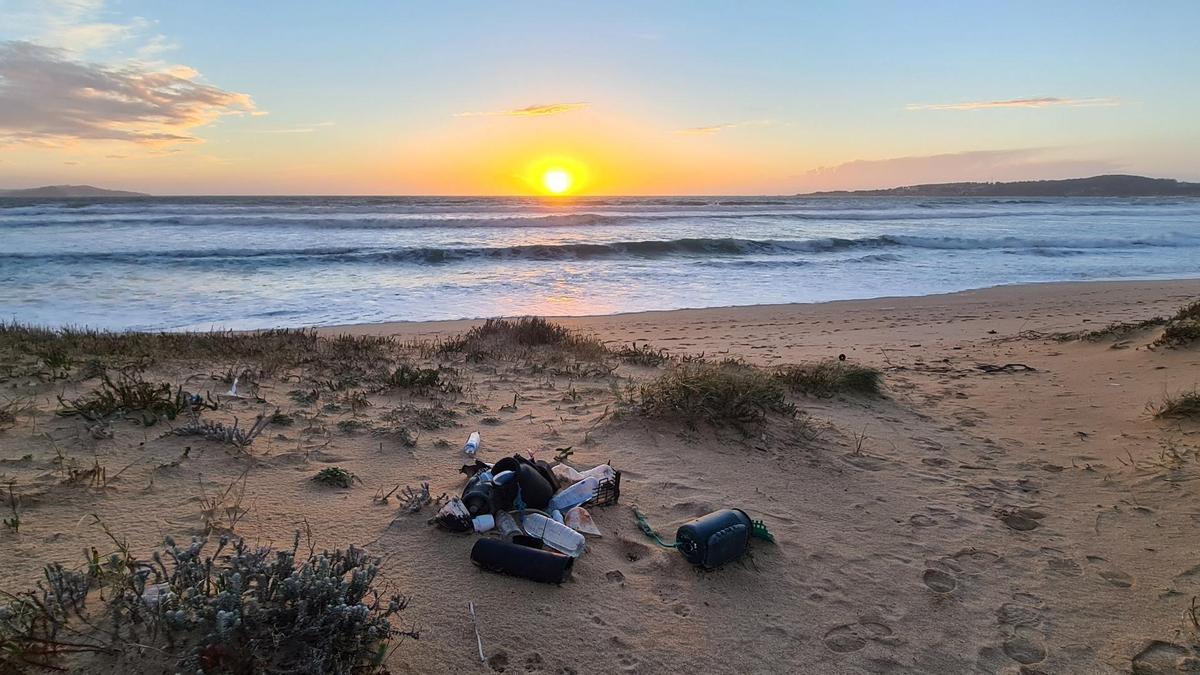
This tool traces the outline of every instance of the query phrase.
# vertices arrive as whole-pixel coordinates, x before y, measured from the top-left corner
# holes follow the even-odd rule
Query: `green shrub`
[[[339,467],[326,467],[318,472],[312,479],[315,482],[331,487],[349,488],[357,478],[353,473]]]

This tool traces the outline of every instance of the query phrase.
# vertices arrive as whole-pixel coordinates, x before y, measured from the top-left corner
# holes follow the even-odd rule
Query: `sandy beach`
[[[754,432],[653,421],[620,412],[631,391],[673,367],[603,359],[604,367],[542,367],[535,356],[473,360],[411,347],[463,333],[480,322],[458,321],[361,325],[321,329],[321,335],[391,335],[399,340],[395,358],[452,368],[463,390],[426,394],[333,384],[301,367],[266,373],[259,362],[154,359],[143,375],[211,395],[220,405],[204,418],[242,424],[278,409],[283,416],[242,452],[201,438],[162,435],[183,420],[147,427],[117,419],[99,433],[81,418],[56,415],[62,404],[96,388],[98,380],[81,366],[49,380],[16,362],[3,374],[3,399],[28,402],[0,435],[0,475],[20,500],[20,531],[0,530],[0,591],[32,588],[46,563],[82,566],[81,550],[113,548],[99,521],[137,554],[148,557],[168,534],[180,539],[221,532],[228,522],[206,523],[201,500],[236,495],[234,534],[257,544],[289,547],[297,529],[320,550],[358,545],[383,558],[382,577],[410,599],[399,621],[420,630],[419,640],[404,639],[385,662],[391,673],[725,673],[1164,673],[1200,669],[1199,632],[1190,611],[1200,588],[1194,541],[1200,519],[1200,426],[1195,419],[1156,419],[1149,406],[1200,383],[1200,351],[1153,346],[1157,327],[1095,340],[1059,340],[1052,336],[1170,314],[1200,297],[1200,280],[1022,284],[933,296],[654,312],[552,320],[610,345],[647,344],[674,357],[738,358],[763,367],[845,358],[882,371],[883,397],[790,395],[797,418],[771,418]],[[448,533],[428,524],[432,507],[414,515],[373,498],[398,486],[429,484],[432,495],[463,491],[461,443],[476,429],[483,435],[479,458],[489,462],[520,452],[551,460],[557,448],[572,447],[571,463],[581,469],[608,462],[623,472],[620,504],[592,510],[600,531],[563,585],[544,585],[481,571],[467,557],[477,535]],[[705,573],[640,533],[631,510],[635,504],[661,534],[719,508],[736,507],[765,522],[779,543],[755,542],[748,558]],[[163,672],[162,655],[88,656],[76,665],[90,672]],[[310,477],[335,465],[359,477],[347,490],[319,486]],[[225,396],[229,372],[250,372],[238,396]],[[467,603],[474,603],[485,659],[480,659]],[[431,422],[420,410],[449,411]]]

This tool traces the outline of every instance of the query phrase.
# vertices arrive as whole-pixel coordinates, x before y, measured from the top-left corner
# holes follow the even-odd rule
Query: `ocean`
[[[51,201],[0,199],[0,319],[42,325],[151,330],[237,329],[516,315],[588,315],[651,310],[920,295],[1015,283],[1071,280],[1184,278],[1200,276],[1200,199],[791,198],[787,197],[583,198],[560,201],[526,198],[325,197],[198,197]]]

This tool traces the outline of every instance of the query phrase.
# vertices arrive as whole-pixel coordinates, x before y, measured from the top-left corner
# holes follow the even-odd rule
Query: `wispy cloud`
[[[300,126],[263,130],[263,133],[284,134],[300,134],[313,133],[322,128],[332,127],[336,124],[331,121],[326,121],[313,124]]]
[[[536,104],[520,108],[493,111],[456,113],[454,117],[497,116],[514,116],[519,117],[552,115],[566,113],[586,108],[588,104],[584,102],[559,102],[561,103]]]
[[[24,39],[48,46],[64,48],[81,53],[99,51],[133,39],[145,39],[152,26],[152,22],[136,16],[123,21],[107,20],[103,0],[6,0],[3,7],[6,23],[13,28],[6,32],[6,37]],[[166,44],[164,36],[151,36],[147,46],[154,50]]]
[[[1108,97],[1080,98],[1048,97],[1032,97],[1015,99],[933,104],[910,104],[906,106],[906,110],[914,111],[923,110],[946,110],[967,111],[991,109],[1014,108],[1078,107],[1111,107],[1120,105],[1120,99]]]
[[[707,126],[685,128],[676,130],[675,134],[694,136],[705,136],[712,135],[727,130],[744,127],[757,126],[767,126],[774,123],[770,120],[752,120],[739,122],[725,123]]]
[[[183,66],[159,70],[134,62],[110,66],[77,60],[68,51],[23,41],[0,42],[0,139],[0,143],[57,146],[92,140],[119,141],[158,146],[197,141],[190,130],[210,123],[223,115],[253,112],[256,106],[248,95],[225,90],[197,81],[197,71]]]

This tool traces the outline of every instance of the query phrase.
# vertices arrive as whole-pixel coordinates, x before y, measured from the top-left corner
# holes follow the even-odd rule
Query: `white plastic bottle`
[[[473,457],[476,453],[480,444],[480,436],[479,432],[472,432],[463,448],[464,453],[468,456]]]
[[[495,517],[496,526],[502,537],[507,540],[511,540],[516,535],[522,534],[521,528],[513,517],[507,511],[499,511]]]
[[[590,476],[555,494],[550,500],[545,510],[550,511],[565,511],[582,504],[593,498],[599,483],[597,478]]]
[[[527,534],[542,539],[545,545],[572,557],[579,557],[584,552],[586,545],[584,536],[563,524],[559,523],[544,515],[530,512],[526,514],[523,521],[524,528]]]
[[[593,477],[602,482],[606,480],[610,481],[615,480],[616,472],[613,467],[607,464],[603,464],[582,472],[580,475],[584,478]]]

